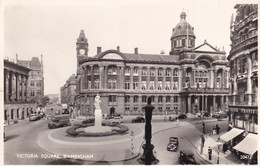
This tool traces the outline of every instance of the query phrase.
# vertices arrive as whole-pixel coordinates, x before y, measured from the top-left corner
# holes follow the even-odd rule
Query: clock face
[[[85,50],[84,49],[80,49],[79,51],[80,55],[84,55],[85,54]]]

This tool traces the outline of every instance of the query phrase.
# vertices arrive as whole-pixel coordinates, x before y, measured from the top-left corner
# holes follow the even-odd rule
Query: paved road
[[[7,140],[4,144],[5,148],[4,156],[5,164],[38,164],[42,165],[49,164],[96,164],[100,165],[105,164],[138,164],[137,160],[140,156],[134,159],[126,161],[118,162],[86,162],[78,160],[60,159],[55,159],[41,158],[40,154],[50,155],[40,148],[37,143],[38,137],[40,133],[50,129],[47,128],[48,120],[33,121],[35,122],[24,121],[20,123],[12,125],[6,127],[6,134]],[[195,120],[191,121],[187,120],[184,120],[179,123],[188,122],[185,127],[175,127],[171,129],[154,133],[152,140],[152,142],[155,146],[154,152],[156,157],[160,160],[160,164],[179,164],[177,159],[178,159],[180,149],[191,149],[194,151],[196,160],[201,164],[208,164],[196,154],[194,145],[196,141],[198,141],[200,132],[202,129],[201,120]],[[170,136],[177,136],[180,140],[180,144],[179,148],[177,152],[170,152],[166,150],[167,143]],[[222,130],[226,130],[227,121],[214,121],[212,122],[206,122],[206,132],[211,132],[217,122]],[[177,122],[166,122],[155,121],[153,124],[153,132],[154,130],[158,131],[166,124],[170,126]],[[31,157],[22,158],[24,154],[32,154]],[[38,155],[38,158],[34,158],[36,154]],[[20,157],[16,156],[20,153]],[[141,125],[140,123],[135,125]]]

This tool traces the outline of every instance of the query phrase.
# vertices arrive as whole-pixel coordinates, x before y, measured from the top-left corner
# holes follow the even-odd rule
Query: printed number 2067
[[[240,159],[251,159],[251,155],[240,155]]]

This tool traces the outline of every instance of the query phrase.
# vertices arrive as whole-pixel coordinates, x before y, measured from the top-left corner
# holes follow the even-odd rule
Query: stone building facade
[[[228,57],[229,62],[230,66],[230,82],[231,86],[230,89],[229,110],[230,114],[229,118],[230,122],[234,128],[240,129],[244,131],[242,134],[235,138],[231,142],[232,146],[236,145],[242,140],[247,140],[248,133],[254,134],[256,139],[258,131],[258,106],[257,102],[258,98],[258,35],[258,4],[239,4],[234,7],[237,11],[235,18],[232,16],[230,29],[231,33],[231,50]]]
[[[73,76],[72,74],[66,82],[65,85],[61,87],[60,91],[61,103],[63,104],[67,104],[69,106],[74,106],[75,102],[76,90],[76,76],[74,73]]]
[[[228,86],[229,74],[228,62],[224,52],[211,46],[207,41],[195,48],[195,38],[194,29],[186,20],[186,14],[182,11],[180,21],[173,30],[171,38],[171,50],[169,55],[161,54],[142,54],[138,52],[138,48],[134,48],[134,53],[124,53],[120,51],[120,47],[114,50],[110,50],[102,51],[101,47],[97,47],[97,55],[90,57],[88,55],[88,41],[82,29],[76,43],[77,57],[77,88],[76,105],[81,114],[93,114],[94,108],[93,104],[95,96],[99,93],[101,97],[101,108],[104,114],[112,115],[115,114],[141,114],[149,96],[152,96],[152,102],[155,107],[154,114],[169,114],[175,112],[197,113],[201,111],[214,112],[220,109],[225,111],[227,108],[229,88]]]
[[[25,67],[18,64],[5,59],[4,62],[4,118],[5,124],[10,124],[14,123],[29,117],[29,115],[35,111],[36,107],[36,103],[34,102],[30,102],[29,99],[28,87],[29,79],[29,73],[31,69]]]
[[[43,67],[42,54],[41,57],[41,62],[38,57],[32,57],[32,59],[30,60],[20,60],[18,59],[18,55],[16,55],[16,59],[17,63],[23,66],[30,68],[32,70],[29,72],[29,76],[28,93],[29,93],[28,97],[28,101],[30,101],[37,102],[40,107],[41,103],[41,100],[40,100],[44,95],[44,82],[43,71]]]

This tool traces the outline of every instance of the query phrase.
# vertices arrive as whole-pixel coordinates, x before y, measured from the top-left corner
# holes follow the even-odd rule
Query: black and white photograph
[[[109,0],[2,0],[0,4],[0,27],[1,73],[0,77],[1,141],[0,165],[258,165],[258,47],[258,0]]]

